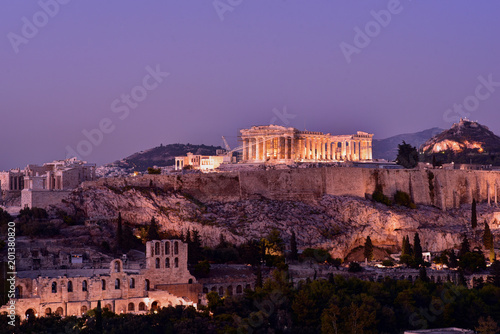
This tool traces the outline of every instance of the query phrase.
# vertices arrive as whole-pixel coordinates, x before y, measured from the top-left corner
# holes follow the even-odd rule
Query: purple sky
[[[481,122],[499,135],[500,84],[484,87],[478,77],[500,83],[500,19],[500,1],[401,1],[398,6],[390,1],[220,0],[227,10],[214,8],[213,1],[184,1],[162,0],[140,1],[110,0],[64,1],[52,17],[43,13],[38,1],[4,0],[0,14],[0,32],[3,36],[0,46],[0,113],[0,170],[65,158],[69,147],[76,150],[79,144],[86,160],[100,164],[110,162],[140,150],[168,143],[200,143],[220,145],[223,134],[234,146],[238,129],[271,123],[337,134],[349,134],[358,130],[374,133],[377,139],[407,132],[414,132],[437,126],[448,128],[460,114],[444,112],[455,104],[469,103],[469,118]],[[341,47],[342,42],[355,47],[355,27],[372,29],[369,45],[360,45],[348,63]],[[90,131],[105,122],[102,138],[94,131],[95,144],[85,147],[83,130]],[[166,77],[159,77],[159,83],[147,76],[145,83],[151,90],[142,89],[144,77],[158,65],[161,72],[171,73]],[[371,12],[387,11],[388,7],[393,11],[389,20],[379,25]],[[142,100],[129,109],[121,99],[132,92]],[[55,0],[41,0],[52,11]],[[34,22],[40,26],[36,34],[28,28]],[[295,118],[279,117],[284,110]]]

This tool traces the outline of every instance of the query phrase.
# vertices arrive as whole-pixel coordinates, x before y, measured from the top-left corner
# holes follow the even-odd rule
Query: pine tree
[[[406,238],[407,237],[403,236],[401,251],[401,256],[408,255],[410,255],[407,252],[408,250]]]
[[[259,264],[257,267],[256,283],[255,286],[261,288],[262,288],[263,282],[261,268]]]
[[[425,266],[421,266],[419,270],[419,279],[424,282],[428,282],[429,280],[428,276],[427,275],[426,267]]]
[[[421,243],[420,241],[419,234],[417,233],[415,233],[414,238],[414,256],[415,262],[418,266],[418,264],[423,264],[422,251]]]
[[[147,237],[147,241],[155,240],[159,240],[160,238],[158,228],[156,221],[154,217],[152,217],[148,230]]]
[[[117,229],[116,236],[117,246],[119,250],[122,250],[124,245],[123,231],[122,224],[122,219],[121,212],[119,212],[118,216],[117,225]]]
[[[466,235],[464,235],[459,254],[459,257],[461,257],[467,253],[470,252],[470,245],[468,239]]]
[[[367,236],[364,246],[364,256],[368,261],[372,261],[373,259],[373,245],[370,236]]]
[[[297,245],[296,236],[294,231],[292,231],[291,239],[290,244],[291,254],[290,256],[291,260],[295,261],[298,260],[298,252]]]
[[[472,204],[471,215],[471,225],[474,230],[477,226],[477,218],[476,201],[474,197]]]

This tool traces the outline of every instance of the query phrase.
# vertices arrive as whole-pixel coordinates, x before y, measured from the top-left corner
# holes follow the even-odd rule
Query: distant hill
[[[500,138],[491,131],[485,126],[473,121],[463,119],[458,123],[453,124],[451,128],[431,138],[420,147],[423,153],[426,161],[431,162],[434,156],[437,162],[444,163],[454,162],[457,163],[468,163],[500,165]]]
[[[404,141],[409,144],[418,148],[424,143],[435,135],[440,133],[445,130],[436,127],[415,133],[402,134],[394,136],[384,139],[374,139],[372,144],[373,156],[376,159],[385,159],[391,161],[396,159],[398,151],[398,145]]]
[[[163,145],[135,153],[123,159],[105,165],[98,168],[98,174],[101,176],[114,176],[126,174],[135,171],[143,172],[147,170],[148,167],[159,166],[157,167],[173,166],[175,162],[175,157],[185,155],[189,152],[201,155],[215,155],[217,150],[223,147],[216,146],[185,144],[169,144],[167,145]]]

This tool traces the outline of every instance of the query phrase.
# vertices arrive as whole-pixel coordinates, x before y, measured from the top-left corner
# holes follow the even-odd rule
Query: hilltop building
[[[357,161],[372,161],[372,142],[373,134],[359,131],[355,134],[351,135],[334,135],[311,131],[303,131],[290,127],[286,127],[274,125],[266,126],[254,126],[249,129],[245,129],[241,130],[241,136],[243,156],[242,162],[253,163],[265,162],[278,163],[309,162]]]
[[[4,199],[20,195],[21,199],[20,204],[21,207],[44,207],[59,201],[68,195],[70,191],[78,187],[82,182],[96,179],[95,170],[97,166],[74,158],[64,160],[58,160],[40,165],[31,164],[23,169],[14,169],[4,172],[0,172],[0,189]]]

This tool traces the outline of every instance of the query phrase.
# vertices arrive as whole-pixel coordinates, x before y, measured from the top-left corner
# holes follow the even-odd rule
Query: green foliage
[[[414,168],[418,165],[419,157],[417,149],[404,141],[402,142],[403,143],[398,145],[398,154],[396,159],[396,163],[406,168]]]
[[[407,208],[415,209],[416,207],[417,206],[413,203],[409,194],[405,192],[401,191],[397,191],[395,195],[394,196],[394,200],[395,204],[402,206],[409,207]]]
[[[495,260],[490,267],[490,274],[487,279],[487,281],[495,286],[500,288],[500,261],[496,260]]]
[[[491,231],[487,222],[485,220],[485,228],[483,236],[483,244],[485,249],[489,251],[489,254],[490,262],[493,262],[495,258],[494,247],[494,237]]]
[[[160,240],[160,238],[158,226],[154,217],[152,217],[148,228],[146,239],[146,241],[156,240]]]
[[[415,233],[414,238],[414,260],[417,266],[423,264],[422,251],[421,243],[420,241],[419,234],[417,233]]]
[[[197,278],[203,278],[208,277],[208,276],[210,272],[210,263],[206,260],[205,260],[198,263],[194,266],[194,276]]]
[[[390,267],[394,266],[394,264],[392,260],[388,259],[382,261],[382,265],[385,267]]]
[[[486,269],[486,263],[484,255],[482,253],[474,252],[467,252],[460,257],[459,266],[462,269],[468,274],[474,273]]]
[[[373,259],[373,253],[374,249],[370,236],[367,236],[364,246],[364,258],[368,260],[368,261],[372,261]]]
[[[351,262],[349,265],[348,270],[348,272],[354,273],[359,272],[361,272],[363,269],[359,263],[355,262]]]
[[[161,174],[161,170],[160,168],[156,168],[148,167],[147,169],[147,173],[153,175],[159,175]]]
[[[477,200],[473,199],[471,210],[471,225],[474,230],[477,226],[477,210],[476,205],[477,207],[476,201]]]
[[[311,261],[319,263],[331,262],[333,261],[330,254],[327,249],[317,248],[307,248],[302,252],[301,256],[301,260],[304,261]]]
[[[372,200],[376,202],[377,202],[390,206],[392,205],[392,201],[387,196],[383,194],[383,189],[381,185],[376,185],[375,190],[372,195]]]
[[[459,257],[460,257],[469,252],[470,252],[470,245],[467,237],[464,233],[462,244],[461,242],[461,247],[459,253]]]

